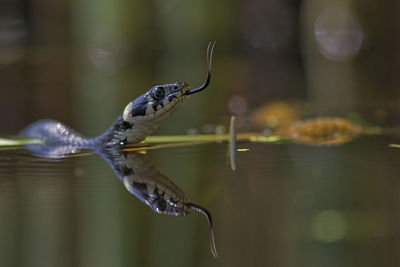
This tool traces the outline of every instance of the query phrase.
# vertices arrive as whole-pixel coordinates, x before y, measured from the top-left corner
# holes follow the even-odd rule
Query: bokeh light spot
[[[131,55],[131,51],[128,40],[123,36],[113,32],[111,33],[102,33],[95,37],[88,47],[88,56],[93,65],[99,69],[105,72],[111,73],[115,73],[121,71],[128,63]]]
[[[336,7],[334,8],[330,8],[320,13],[315,22],[315,34],[318,44],[320,52],[328,59],[336,61],[343,61],[353,58],[359,51],[363,42],[364,36],[360,22],[352,12],[347,7]]]
[[[231,113],[235,115],[244,115],[248,109],[248,106],[247,101],[243,96],[239,95],[234,95],[229,99],[228,106]]]
[[[342,213],[332,210],[326,210],[321,212],[316,215],[313,221],[312,228],[312,232],[314,239],[323,242],[336,242],[343,239],[346,233],[347,229],[347,221],[345,217]]]

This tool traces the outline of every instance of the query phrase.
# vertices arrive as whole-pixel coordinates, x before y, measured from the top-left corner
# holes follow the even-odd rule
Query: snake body
[[[107,146],[124,145],[128,143],[137,143],[143,140],[157,129],[160,124],[168,118],[187,101],[190,96],[185,93],[189,92],[189,88],[187,84],[182,81],[173,83],[155,86],[145,93],[129,103],[107,131],[95,138],[86,138],[73,129],[56,120],[41,120],[34,123],[25,128],[21,133],[22,136],[32,138],[41,139],[47,144],[59,144],[70,145],[82,148],[87,148],[92,149],[101,146]]]

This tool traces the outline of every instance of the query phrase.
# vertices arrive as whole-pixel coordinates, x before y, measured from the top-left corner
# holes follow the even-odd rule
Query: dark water
[[[226,154],[228,144],[214,144],[150,151],[146,155],[158,169],[176,183],[194,202],[207,208],[214,217],[216,241],[220,257],[216,260],[210,253],[207,221],[202,216],[193,213],[186,218],[157,214],[127,191],[107,163],[98,155],[68,158],[61,160],[48,160],[31,156],[26,150],[0,151],[0,256],[0,266],[382,266],[396,266],[399,262],[399,213],[400,170],[398,149],[387,147],[397,139],[389,137],[362,137],[354,141],[340,146],[316,147],[292,144],[266,144],[240,143],[238,148],[249,148],[251,151],[238,153],[237,170],[231,171]]]

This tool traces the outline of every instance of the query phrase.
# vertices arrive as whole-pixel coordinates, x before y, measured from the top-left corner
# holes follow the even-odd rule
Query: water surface
[[[127,191],[107,163],[98,154],[54,160],[35,157],[24,150],[0,151],[0,170],[1,266],[162,266],[307,266],[374,266],[380,262],[398,262],[399,220],[398,194],[400,186],[398,175],[400,171],[398,150],[387,145],[397,141],[393,137],[362,137],[341,146],[308,146],[296,144],[267,144],[239,143],[237,147],[251,149],[237,154],[237,171],[231,171],[227,156],[228,144],[213,144],[149,151],[147,155],[157,168],[185,191],[192,201],[207,208],[214,217],[216,241],[220,256],[217,260],[210,254],[207,221],[197,213],[183,218],[157,214]]]

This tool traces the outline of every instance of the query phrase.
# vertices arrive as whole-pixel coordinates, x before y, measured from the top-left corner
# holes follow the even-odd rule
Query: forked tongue
[[[215,45],[215,41],[211,42],[210,42],[207,49],[207,61],[208,69],[207,76],[205,81],[200,87],[196,88],[186,91],[185,95],[188,95],[199,92],[205,89],[209,85],[211,77],[211,72],[212,58],[213,50]]]

